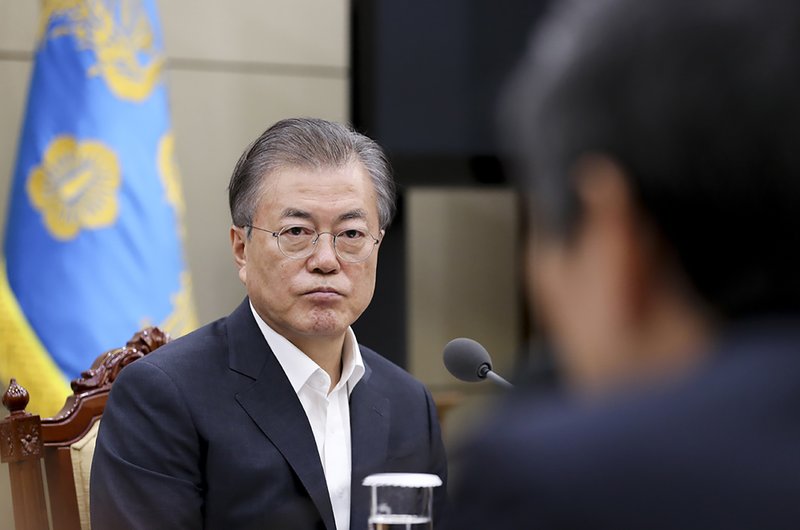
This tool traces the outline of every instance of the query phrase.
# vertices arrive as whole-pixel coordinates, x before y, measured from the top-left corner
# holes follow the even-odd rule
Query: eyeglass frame
[[[332,236],[332,243],[336,256],[343,261],[347,263],[361,263],[367,260],[371,256],[375,248],[380,244],[381,239],[375,237],[372,233],[367,230],[362,230],[373,239],[373,243],[368,254],[364,258],[354,261],[345,258],[339,254],[336,244],[337,238],[342,234],[354,228],[345,229],[336,234],[329,231],[320,232],[313,228],[301,225],[288,225],[277,231],[255,226],[251,224],[246,224],[241,227],[258,230],[272,235],[275,239],[279,250],[286,258],[296,260],[302,260],[307,258],[314,254],[315,249],[321,235],[327,234]],[[311,240],[310,251],[305,256],[294,256],[288,255],[280,245],[280,235],[293,228],[311,229],[317,235]],[[248,239],[251,232],[248,230]]]

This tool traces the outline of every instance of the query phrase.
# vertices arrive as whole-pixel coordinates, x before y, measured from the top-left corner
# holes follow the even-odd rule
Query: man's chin
[[[338,337],[345,333],[350,324],[347,319],[337,312],[330,310],[315,310],[308,315],[306,321],[298,328],[305,336],[313,336],[321,338],[329,337],[333,338]]]

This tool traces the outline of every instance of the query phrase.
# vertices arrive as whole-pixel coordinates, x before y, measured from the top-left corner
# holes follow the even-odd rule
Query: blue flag
[[[14,377],[31,392],[31,409],[50,415],[60,408],[68,392],[67,381],[76,378],[101,352],[122,345],[144,325],[159,325],[175,337],[196,327],[190,280],[183,257],[183,201],[168,110],[161,36],[154,0],[75,0],[44,1],[28,101],[11,192],[4,245],[6,275],[0,261],[0,377]]]

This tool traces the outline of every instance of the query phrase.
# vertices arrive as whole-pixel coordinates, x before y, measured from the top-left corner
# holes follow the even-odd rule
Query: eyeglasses
[[[321,235],[326,234],[332,235],[335,253],[342,261],[353,263],[365,261],[371,254],[380,241],[368,232],[363,230],[353,228],[344,230],[336,234],[329,232],[318,232],[312,228],[294,225],[285,227],[278,231],[269,230],[251,225],[244,225],[244,227],[261,231],[268,233],[277,239],[278,246],[283,255],[291,259],[304,259],[313,254],[317,243]]]

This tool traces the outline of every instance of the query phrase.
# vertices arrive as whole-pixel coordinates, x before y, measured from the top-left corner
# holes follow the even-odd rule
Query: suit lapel
[[[351,492],[351,528],[366,528],[370,504],[370,492],[362,484],[364,477],[371,473],[381,470],[387,457],[390,417],[389,400],[381,393],[372,380],[372,371],[365,361],[366,372],[354,389],[350,398],[350,413],[352,456]]]
[[[251,313],[247,298],[228,319],[231,368],[256,380],[236,395],[236,399],[265,435],[280,452],[299,478],[319,512],[328,530],[335,530],[335,521],[323,469],[320,461],[314,436],[304,410],[283,370],[269,348]]]

